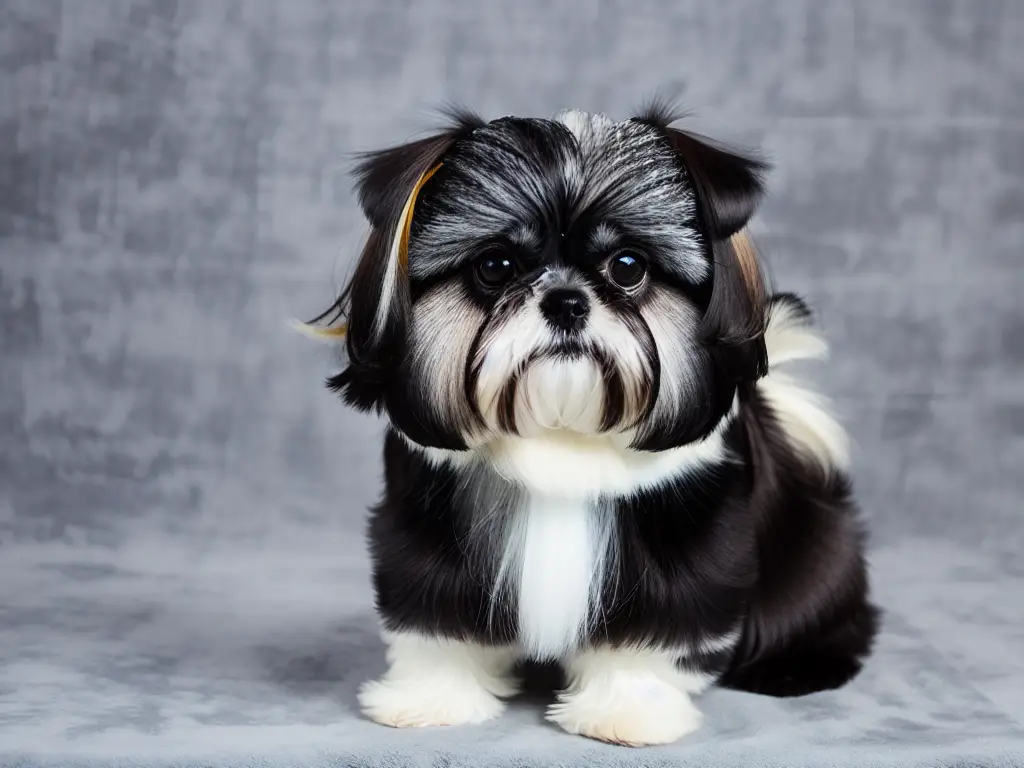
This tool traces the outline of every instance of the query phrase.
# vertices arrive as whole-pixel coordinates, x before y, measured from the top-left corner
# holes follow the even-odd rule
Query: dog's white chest
[[[578,647],[586,632],[591,616],[599,601],[611,531],[611,517],[600,506],[585,500],[532,493],[520,510],[509,532],[506,555],[516,565],[519,641],[525,654],[536,659],[558,658]]]

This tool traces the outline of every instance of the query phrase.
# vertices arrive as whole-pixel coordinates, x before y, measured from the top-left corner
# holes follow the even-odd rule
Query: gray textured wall
[[[27,0],[0,8],[0,527],[5,543],[22,536],[115,542],[128,535],[231,529],[257,534],[280,519],[311,530],[326,524],[359,533],[362,509],[375,495],[378,472],[374,422],[346,412],[318,387],[331,362],[322,349],[291,335],[283,320],[319,310],[346,272],[364,233],[347,176],[350,153],[406,139],[431,125],[429,110],[444,100],[460,101],[493,118],[507,113],[543,115],[571,105],[621,116],[660,87],[679,88],[703,131],[766,148],[777,164],[770,197],[755,227],[779,286],[807,292],[834,342],[834,363],[823,376],[858,440],[860,492],[879,538],[924,531],[1015,551],[1022,542],[998,524],[1019,519],[1024,457],[1024,256],[1024,8],[1013,0],[884,3],[841,0],[750,0],[709,6],[695,2],[482,3],[471,0],[420,2],[58,2]]]

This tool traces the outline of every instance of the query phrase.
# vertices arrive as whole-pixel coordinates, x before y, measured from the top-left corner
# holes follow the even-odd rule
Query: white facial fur
[[[531,294],[517,312],[488,330],[481,340],[472,364],[478,371],[475,392],[479,409],[490,432],[502,434],[498,412],[502,396],[512,380],[518,377],[514,410],[517,433],[524,437],[543,437],[554,430],[594,436],[602,430],[604,382],[598,361],[591,355],[568,356],[557,353],[558,334],[543,317],[539,304],[547,291],[569,284],[582,291],[590,302],[591,310],[586,327],[576,343],[599,349],[616,368],[624,388],[625,406],[622,422],[627,426],[639,418],[646,404],[643,381],[652,377],[651,363],[644,355],[640,341],[619,318],[599,301],[592,289],[559,270],[547,270],[531,287]]]
[[[708,277],[709,267],[697,226],[694,193],[680,175],[680,168],[656,128],[638,121],[615,122],[602,115],[567,110],[545,126],[488,124],[444,162],[443,199],[427,199],[416,209],[419,223],[409,245],[409,278],[415,280],[448,275],[415,302],[407,366],[411,395],[426,401],[436,422],[454,429],[468,446],[480,447],[508,434],[546,439],[555,433],[628,435],[650,405],[653,385],[660,379],[655,415],[665,421],[693,403],[696,362],[688,357],[701,355],[695,336],[698,317],[684,295],[653,286],[643,310],[644,323],[611,310],[573,268],[553,262],[529,288],[527,297],[505,297],[486,314],[467,294],[456,269],[498,235],[530,251],[540,252],[552,207],[567,206],[561,226],[568,227],[583,213],[599,209],[601,218],[588,235],[590,248],[612,253],[633,234],[642,233],[659,268],[694,282]],[[559,348],[559,335],[543,317],[539,306],[546,290],[560,286],[581,289],[590,301],[590,316],[572,355]],[[546,138],[537,146],[530,137],[531,130]],[[515,300],[515,311],[504,312],[501,305]],[[485,326],[477,344],[466,349],[481,327]]]
[[[695,397],[700,395],[696,379],[696,367],[704,354],[697,342],[697,335],[700,318],[694,306],[677,292],[665,286],[657,285],[651,287],[649,299],[641,309],[641,314],[648,326],[655,342],[661,367],[660,386],[649,421],[656,424],[672,420],[680,409],[689,407]]]
[[[475,333],[486,319],[485,313],[468,298],[465,287],[458,281],[451,281],[437,285],[428,291],[416,302],[413,313],[408,348],[407,376],[412,389],[427,401],[426,405],[445,423],[457,425],[470,436],[476,434],[473,414],[465,396],[465,367]]]

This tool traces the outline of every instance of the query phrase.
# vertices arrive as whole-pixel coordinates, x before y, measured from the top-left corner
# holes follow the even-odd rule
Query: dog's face
[[[371,156],[361,168],[361,200],[374,229],[350,287],[337,306],[349,314],[349,367],[332,382],[355,406],[384,408],[395,426],[416,443],[462,450],[507,434],[533,438],[559,429],[584,435],[613,434],[639,450],[661,450],[701,439],[729,410],[738,388],[758,377],[763,367],[760,278],[747,250],[733,238],[750,217],[760,194],[760,164],[671,129],[656,114],[617,123],[599,115],[568,111],[551,120],[505,118],[488,123],[464,118],[449,133]]]

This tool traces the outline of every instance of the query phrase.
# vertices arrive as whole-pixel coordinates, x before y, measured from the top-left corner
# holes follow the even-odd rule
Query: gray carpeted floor
[[[862,0],[519,2],[70,2],[7,0],[0,16],[0,765],[517,766],[1024,766],[1024,207],[1024,4],[1010,0]],[[498,723],[453,730],[395,731],[363,721],[353,708],[355,686],[382,668],[362,541],[362,517],[378,488],[378,423],[346,412],[319,384],[333,363],[321,348],[287,330],[285,319],[312,315],[331,299],[365,233],[346,176],[350,153],[409,138],[430,124],[427,110],[450,99],[494,117],[509,113],[545,116],[566,105],[623,116],[657,88],[682,85],[700,131],[765,147],[776,161],[771,196],[754,228],[780,286],[809,294],[834,342],[834,362],[819,373],[858,440],[857,481],[872,531],[877,594],[889,615],[877,655],[861,678],[846,690],[787,702],[714,690],[702,699],[706,728],[673,747],[632,752],[567,736],[542,723],[540,702],[522,702]]]

